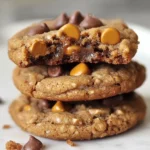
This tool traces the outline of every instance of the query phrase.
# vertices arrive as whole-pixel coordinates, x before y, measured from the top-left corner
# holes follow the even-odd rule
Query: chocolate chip
[[[76,25],[80,24],[80,23],[84,18],[82,14],[78,11],[75,12],[70,16],[69,23],[76,24]]]
[[[38,107],[41,111],[42,110],[50,108],[50,104],[48,100],[39,100],[38,103]]]
[[[80,26],[86,29],[92,28],[95,27],[99,27],[103,25],[103,23],[98,19],[92,16],[88,15],[86,15],[84,19],[80,24]]]
[[[42,24],[39,24],[35,26],[30,29],[27,35],[32,36],[37,34],[41,34],[45,32],[48,32],[49,30],[48,26],[44,23],[40,23]]]
[[[68,23],[69,19],[67,15],[68,14],[62,13],[61,15],[56,18],[54,25],[54,29],[58,29],[64,25]]]
[[[51,77],[56,77],[62,75],[62,67],[60,66],[49,66],[48,69],[48,75]]]
[[[43,146],[44,145],[40,142],[42,141],[40,141],[34,137],[32,136],[30,136],[30,138],[28,142],[23,146],[22,150],[41,150]]]

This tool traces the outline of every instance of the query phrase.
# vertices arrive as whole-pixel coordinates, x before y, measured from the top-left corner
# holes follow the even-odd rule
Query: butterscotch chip
[[[75,25],[71,24],[67,24],[65,25],[59,29],[59,34],[63,34],[62,33],[69,37],[73,38],[77,40],[80,38],[80,32],[79,28]]]
[[[6,144],[6,150],[22,150],[22,145],[13,141],[8,141]]]
[[[76,145],[73,141],[69,140],[66,141],[68,145],[72,146],[76,146]]]
[[[65,49],[65,55],[69,55],[69,56],[73,54],[71,53],[76,53],[80,51],[81,50],[80,46],[73,45],[68,47]]]
[[[101,35],[101,42],[105,44],[109,44],[113,45],[119,43],[120,41],[120,34],[118,30],[114,28],[108,28],[104,29]]]
[[[31,110],[31,106],[30,105],[26,105],[23,107],[24,111],[30,111]]]
[[[48,50],[46,46],[45,42],[41,41],[37,41],[35,40],[30,49],[30,51],[31,55],[35,57],[44,56],[47,54],[47,50]]]
[[[62,102],[61,101],[57,101],[53,107],[52,108],[52,112],[64,112],[65,110],[65,109]]]
[[[70,71],[70,75],[73,76],[78,76],[83,75],[90,74],[90,70],[86,64],[85,63],[81,63],[76,66]]]
[[[33,99],[23,95],[11,103],[9,111],[11,115],[14,120],[20,127],[26,131],[36,135],[41,136],[48,138],[63,140],[68,140],[67,143],[71,145],[74,145],[71,140],[88,140],[92,139],[101,138],[108,136],[116,135],[126,131],[133,127],[144,119],[146,112],[146,106],[142,98],[138,94],[134,93],[130,93],[128,94],[120,95],[112,98],[108,101],[113,101],[122,97],[122,101],[113,106],[104,105],[103,100],[94,100],[91,102],[86,100],[77,102],[68,102],[72,107],[69,110],[63,111],[59,113],[53,112],[51,108],[48,108],[44,111],[37,109],[38,101],[42,101],[42,99]],[[31,111],[27,112],[28,111],[22,111],[21,108],[28,103],[28,99],[30,99],[29,103],[32,107]],[[89,113],[90,108],[91,110],[95,110],[99,113]],[[34,147],[33,141],[29,140],[33,147]],[[63,102],[64,108],[68,103],[64,103]],[[50,105],[54,105],[52,101],[50,101]],[[28,143],[27,147],[31,146]],[[122,112],[124,113],[117,113]]]

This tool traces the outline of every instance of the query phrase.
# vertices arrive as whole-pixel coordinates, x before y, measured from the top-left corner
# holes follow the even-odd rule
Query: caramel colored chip
[[[101,35],[101,42],[105,44],[112,44],[113,45],[119,43],[120,39],[120,34],[117,29],[113,28],[108,28],[104,29],[104,30]]]
[[[47,51],[47,49],[46,44],[42,41],[34,41],[34,42],[31,47],[30,52],[32,56],[37,57],[46,55]]]
[[[74,45],[67,47],[65,50],[65,54],[67,55],[71,55],[72,53],[79,52],[80,51],[80,47],[75,45]]]
[[[52,112],[64,112],[65,110],[65,109],[62,102],[61,101],[57,101],[53,107],[52,108]]]
[[[77,76],[85,74],[90,74],[90,70],[86,64],[85,63],[81,63],[79,64],[72,69],[70,73],[71,76]]]
[[[29,105],[25,105],[23,109],[25,110],[23,111],[30,111],[31,110],[31,106]]]
[[[61,27],[59,31],[61,32],[59,33],[63,33],[67,36],[73,38],[77,40],[80,38],[80,31],[76,25],[71,24],[67,24],[65,25],[62,27]]]

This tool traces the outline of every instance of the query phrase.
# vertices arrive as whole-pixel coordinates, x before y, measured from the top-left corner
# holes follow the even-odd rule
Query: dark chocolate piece
[[[90,28],[103,26],[103,23],[98,19],[92,16],[88,15],[86,15],[84,19],[80,24],[80,26],[86,29],[89,29]]]
[[[42,33],[50,31],[48,27],[45,23],[40,23],[42,24],[39,24],[33,27],[29,30],[28,35],[31,36],[38,34],[42,34]]]
[[[61,15],[56,18],[54,25],[54,29],[58,29],[64,25],[68,23],[69,19],[66,13],[62,13]]]
[[[44,145],[40,142],[42,141],[40,141],[34,137],[32,136],[30,136],[29,141],[23,146],[22,150],[41,150],[43,146]]]
[[[70,17],[69,22],[70,23],[74,24],[79,25],[80,23],[84,18],[82,14],[78,11],[74,12]]]

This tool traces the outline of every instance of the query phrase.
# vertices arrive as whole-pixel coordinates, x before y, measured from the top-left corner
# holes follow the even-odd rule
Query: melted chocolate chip
[[[48,75],[51,77],[56,77],[62,75],[62,73],[63,71],[61,66],[49,66],[48,69]]]
[[[70,16],[69,23],[76,24],[76,25],[80,24],[80,23],[84,18],[82,14],[78,11],[75,12]]]
[[[62,13],[61,15],[56,18],[54,25],[54,29],[58,29],[64,25],[68,23],[69,19],[67,15],[68,14]]]
[[[103,25],[103,23],[98,19],[92,16],[88,15],[86,15],[84,19],[80,24],[80,26],[86,29],[92,28],[95,27],[99,27]]]
[[[48,27],[45,23],[40,23],[42,24],[39,24],[35,26],[30,29],[27,35],[32,36],[38,34],[42,34],[42,33],[50,31]]]
[[[22,150],[41,150],[43,146],[44,145],[40,142],[42,141],[40,141],[34,137],[32,136],[30,136],[30,138],[28,142],[23,146]]]
[[[50,104],[48,100],[39,100],[38,103],[38,107],[41,111],[42,110],[50,108]]]

